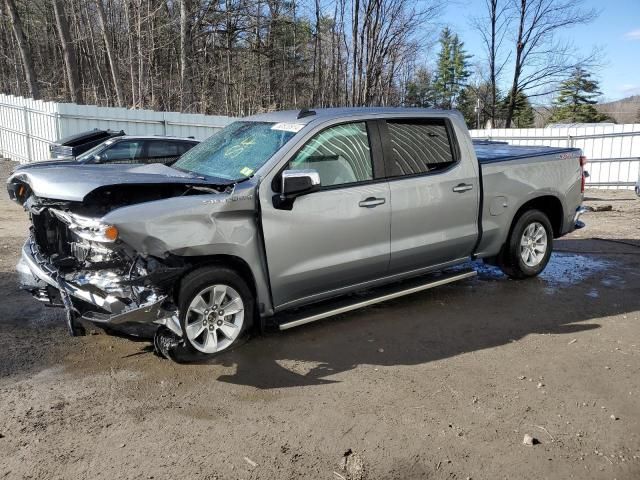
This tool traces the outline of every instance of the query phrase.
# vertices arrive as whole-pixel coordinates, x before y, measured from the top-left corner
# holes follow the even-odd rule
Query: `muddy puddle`
[[[549,263],[543,272],[535,279],[530,280],[542,285],[546,294],[554,294],[560,289],[578,285],[598,275],[615,270],[616,266],[614,262],[591,256],[568,253],[554,253]],[[474,267],[478,273],[478,279],[486,281],[503,281],[508,279],[499,268],[487,265],[481,262],[475,262]],[[607,275],[601,280],[601,284],[606,287],[623,287],[625,282],[622,277],[612,273]],[[594,298],[598,297],[598,289],[592,288],[586,295]]]

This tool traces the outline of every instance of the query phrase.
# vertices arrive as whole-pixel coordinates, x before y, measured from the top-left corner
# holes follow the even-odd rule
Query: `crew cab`
[[[347,108],[275,112],[253,116],[234,122],[182,156],[174,165],[54,167],[15,172],[8,180],[9,196],[28,210],[33,225],[18,265],[22,285],[43,302],[66,307],[69,330],[77,333],[83,320],[106,326],[157,325],[156,348],[166,355],[179,350],[213,355],[234,346],[252,328],[282,330],[475,275],[473,268],[465,268],[473,258],[497,265],[514,280],[537,276],[549,262],[554,240],[581,226],[585,160],[578,148],[514,147],[490,142],[472,142],[459,112],[419,109]]]

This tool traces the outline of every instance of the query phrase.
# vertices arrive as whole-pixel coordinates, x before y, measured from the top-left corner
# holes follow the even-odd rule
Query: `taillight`
[[[587,161],[587,157],[585,156],[580,156],[579,158],[579,162],[581,170],[581,193],[584,193],[585,189],[585,183],[586,179],[584,169],[585,164],[586,165]]]

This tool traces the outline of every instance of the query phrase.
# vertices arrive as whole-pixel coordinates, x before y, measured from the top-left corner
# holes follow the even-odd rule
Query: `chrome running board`
[[[309,312],[309,310],[316,311],[322,307],[318,306],[307,307],[301,312],[296,312],[299,318],[289,320],[288,319],[279,324],[279,330],[285,330],[365,307],[422,291],[443,285],[476,276],[477,272],[473,270],[466,270],[453,273],[446,273],[431,279],[427,282],[416,285],[416,280],[424,282],[424,278],[415,279],[411,281],[407,281],[395,285],[395,287],[391,292],[389,287],[375,289],[375,291],[385,290],[376,296],[362,300],[362,297],[355,299],[348,297],[340,301],[340,304],[333,303],[332,308],[305,316],[300,318],[300,315]],[[286,317],[291,318],[295,314],[287,314]]]

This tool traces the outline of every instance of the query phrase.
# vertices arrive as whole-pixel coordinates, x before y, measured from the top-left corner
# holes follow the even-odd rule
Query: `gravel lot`
[[[478,277],[293,330],[255,338],[241,348],[204,365],[180,365],[153,356],[148,343],[98,333],[75,339],[67,336],[60,310],[46,309],[17,289],[13,268],[28,227],[25,213],[0,192],[0,338],[0,478],[139,479],[189,478],[208,479],[440,479],[555,478],[639,479],[640,473],[640,203],[631,192],[588,191],[587,206],[612,205],[613,211],[589,213],[584,217],[587,227],[556,243],[557,251],[543,277],[517,283],[480,264]],[[2,182],[12,165],[0,160]],[[540,442],[532,446],[522,444],[526,433]]]

